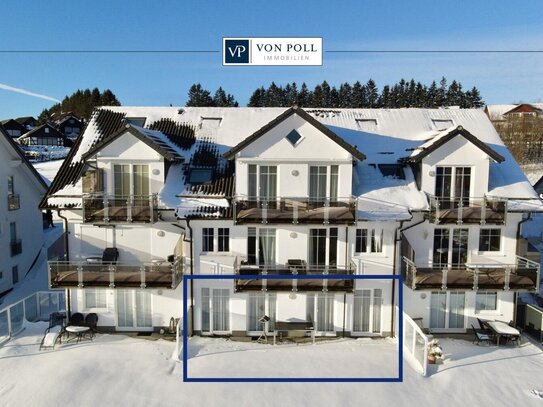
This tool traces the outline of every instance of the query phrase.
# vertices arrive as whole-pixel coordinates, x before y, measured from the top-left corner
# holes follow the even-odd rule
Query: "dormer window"
[[[359,130],[366,131],[373,131],[377,130],[377,126],[378,124],[376,119],[356,119],[356,122]]]
[[[287,140],[294,146],[296,146],[302,138],[302,137],[296,130],[292,130],[286,137]]]
[[[190,170],[189,179],[189,183],[193,185],[197,185],[201,184],[210,183],[213,178],[213,168],[197,168]]]
[[[139,127],[143,127],[146,121],[146,118],[144,117],[128,117],[125,119],[129,124],[134,125]]]
[[[454,123],[452,119],[432,119],[433,128],[436,130],[441,130],[449,128],[454,126]]]
[[[220,126],[222,119],[220,118],[206,117],[202,117],[201,125],[201,129],[216,129]]]

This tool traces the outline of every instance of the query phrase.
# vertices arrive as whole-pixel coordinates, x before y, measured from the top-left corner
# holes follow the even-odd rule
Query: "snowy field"
[[[425,378],[414,372],[407,364],[404,368],[404,383],[182,383],[182,363],[171,358],[176,344],[162,340],[151,341],[118,335],[99,335],[94,341],[64,344],[51,351],[39,351],[38,346],[45,323],[28,324],[27,329],[15,339],[0,348],[0,398],[2,406],[51,406],[55,405],[104,406],[273,406],[281,405],[307,406],[393,406],[397,405],[430,406],[477,406],[481,405],[504,406],[543,406],[543,399],[531,393],[531,389],[543,390],[543,353],[540,347],[525,340],[520,347],[479,347],[466,340],[441,339],[445,354],[445,364],[430,367],[430,376]],[[333,371],[341,369],[346,360],[351,359],[345,367],[351,370],[362,352],[374,353],[383,349],[366,341],[342,341],[333,345],[334,352],[320,351],[329,345],[316,344],[317,352],[307,352],[311,345],[267,347],[275,357],[258,371],[284,371],[286,365],[296,368],[307,364],[308,357],[315,359],[314,366]],[[226,375],[231,371],[237,371],[254,362],[255,352],[245,350],[241,344],[222,340],[196,338],[190,340],[192,348],[189,362],[191,370]],[[371,367],[382,373],[387,372],[388,366],[378,365]]]
[[[33,163],[33,165],[38,172],[44,179],[49,186],[58,172],[63,162],[63,158],[59,160],[41,162]]]

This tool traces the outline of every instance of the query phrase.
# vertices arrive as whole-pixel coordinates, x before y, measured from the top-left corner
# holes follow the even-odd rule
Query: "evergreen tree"
[[[427,90],[426,86],[424,86],[419,82],[415,85],[414,98],[414,106],[417,107],[428,107],[427,104],[428,103],[427,98]]]
[[[366,87],[362,85],[358,80],[353,86],[352,91],[352,107],[355,108],[362,108],[367,107],[367,92]]]
[[[284,93],[282,87],[276,85],[273,81],[266,91],[266,107],[280,107],[285,106],[285,102]]]
[[[348,82],[346,82],[342,84],[341,83],[338,95],[339,100],[338,107],[343,108],[348,108],[352,107],[352,89]]]
[[[298,94],[298,98],[297,102],[298,106],[303,107],[307,107],[311,105],[311,96],[309,91],[305,82],[303,82],[302,85]]]
[[[432,82],[426,93],[426,107],[433,108],[438,107],[437,100],[438,92],[437,85],[435,81],[432,81]]]
[[[436,107],[439,107],[446,106],[447,100],[447,81],[445,77],[442,77],[439,88],[437,92],[436,103]]]
[[[369,79],[366,85],[367,93],[367,103],[368,107],[372,108],[377,106],[379,95],[378,89],[375,83],[372,79]]]
[[[392,96],[391,92],[390,87],[389,85],[385,85],[379,98],[379,102],[378,103],[379,107],[384,108],[391,108],[392,106]]]
[[[327,81],[323,81],[321,85],[322,93],[323,94],[321,107],[330,107],[331,105],[331,89]]]
[[[463,101],[463,94],[461,84],[460,84],[454,80],[453,80],[447,91],[446,100],[447,107],[448,106],[461,106]]]
[[[319,107],[325,107],[324,102],[324,94],[321,86],[320,85],[316,85],[312,93],[311,102],[311,106],[316,108]]]
[[[226,94],[222,87],[219,87],[215,93],[213,99],[213,106],[220,107],[237,107],[238,105],[233,95],[229,94]]]
[[[187,107],[206,107],[214,105],[213,100],[211,96],[209,91],[202,88],[201,84],[193,84],[190,88],[188,94],[188,100],[186,104]]]
[[[261,87],[255,90],[251,96],[249,100],[248,106],[251,107],[265,107],[266,105],[266,92],[263,86],[261,86]]]
[[[330,101],[328,104],[328,106],[334,108],[338,108],[339,106],[340,101],[339,98],[339,94],[338,90],[334,87],[332,87],[330,91]]]

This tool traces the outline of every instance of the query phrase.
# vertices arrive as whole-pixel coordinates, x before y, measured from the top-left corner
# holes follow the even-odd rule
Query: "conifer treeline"
[[[444,76],[438,84],[434,81],[428,86],[414,80],[407,81],[403,79],[391,86],[387,84],[380,90],[372,79],[363,84],[358,81],[351,85],[346,82],[340,85],[339,89],[330,85],[325,81],[310,90],[304,82],[299,89],[295,81],[283,87],[272,82],[268,88],[261,87],[255,90],[249,100],[248,107],[283,107],[295,105],[304,107],[343,108],[392,108],[411,107],[432,108],[450,106],[459,106],[463,108],[475,108],[485,106],[477,87],[464,91],[461,83],[454,80],[448,85]]]

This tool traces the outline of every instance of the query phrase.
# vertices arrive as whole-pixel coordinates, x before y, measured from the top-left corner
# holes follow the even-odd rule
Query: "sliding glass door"
[[[151,294],[147,290],[116,290],[117,325],[117,329],[134,330],[147,330],[152,329]]]
[[[213,288],[202,288],[201,295],[201,308],[202,306],[201,315],[202,334],[226,334],[230,333],[230,314],[229,310],[230,294],[229,289]]]
[[[316,331],[322,333],[331,333],[335,331],[334,324],[334,295],[327,293],[320,293],[316,294],[307,294],[306,301],[307,319],[313,321]]]
[[[353,299],[353,334],[381,334],[382,296],[382,289],[366,289],[364,290],[356,290]]]
[[[277,298],[275,293],[250,293],[247,302],[247,332],[261,333],[264,327],[269,332],[274,330],[276,317],[276,310]],[[264,325],[258,320],[265,315],[271,319]]]
[[[445,329],[452,329],[463,330],[465,327],[465,292],[432,292],[430,300],[430,320],[429,327],[436,330]]]

